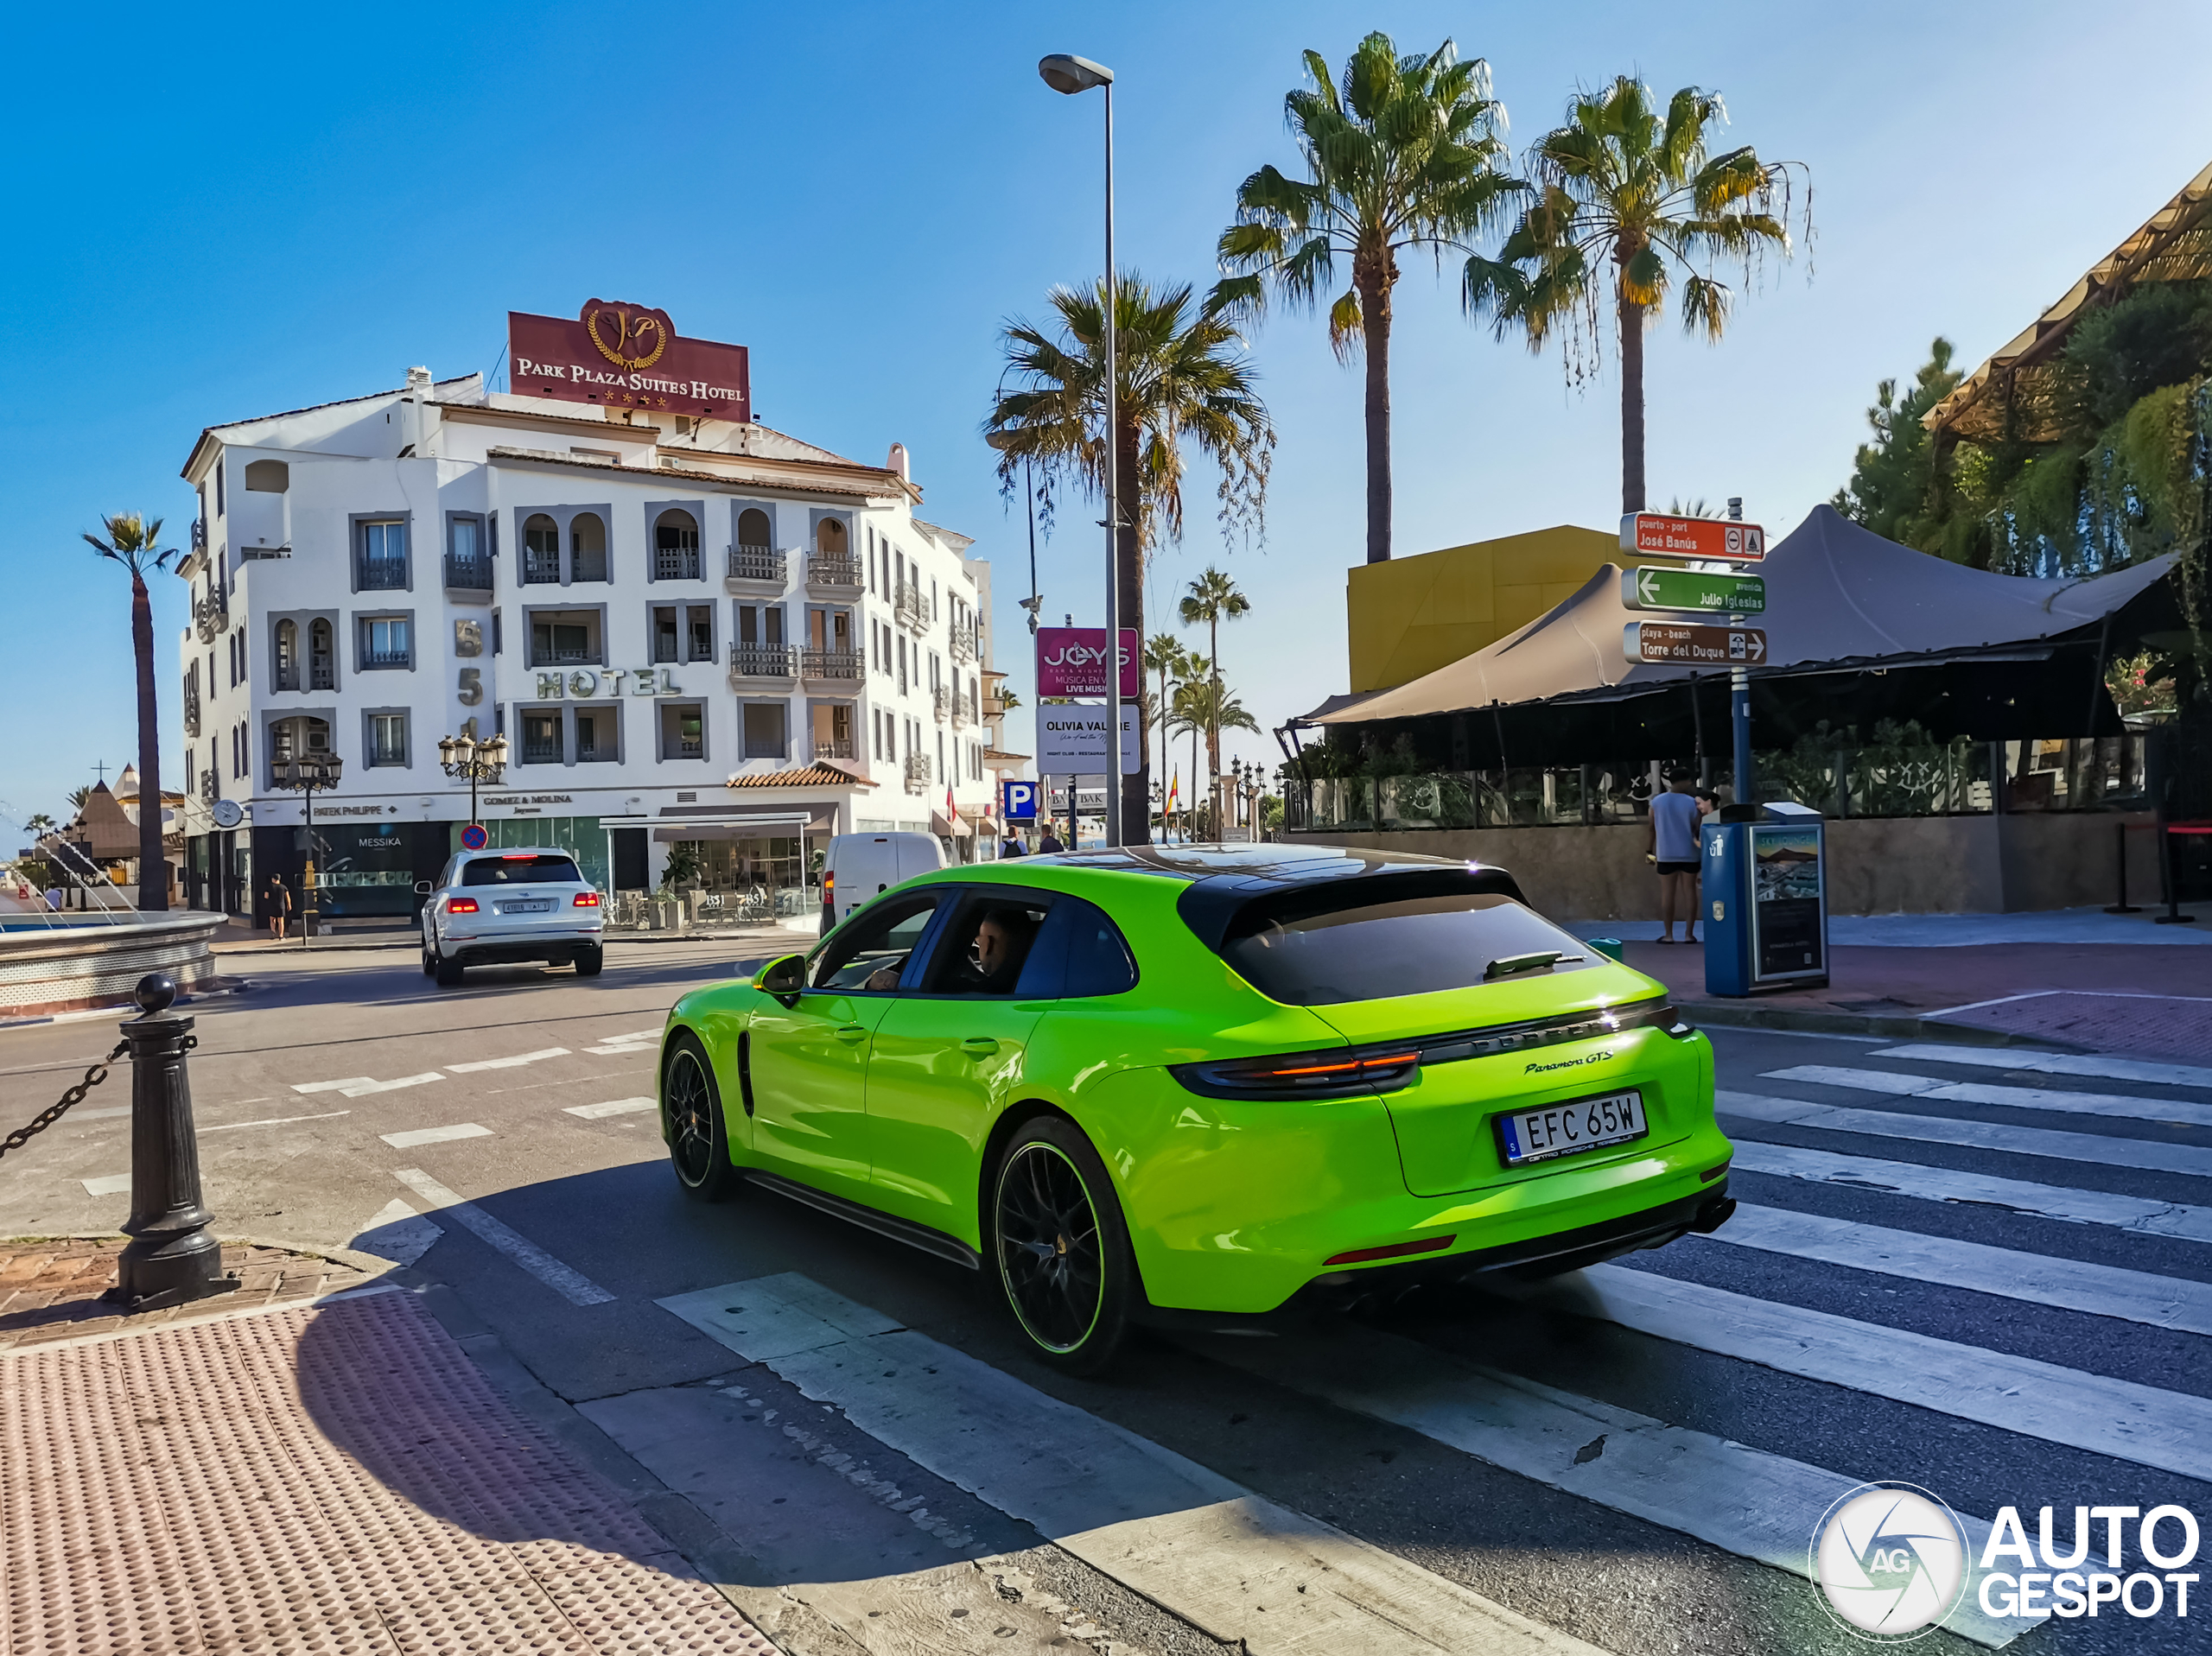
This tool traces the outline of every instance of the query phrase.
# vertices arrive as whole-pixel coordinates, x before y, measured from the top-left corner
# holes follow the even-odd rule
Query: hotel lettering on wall
[[[674,695],[683,694],[681,688],[674,683],[671,669],[646,668],[636,669],[583,669],[535,673],[537,701],[563,700],[564,695],[580,700],[621,696],[625,692],[625,680],[629,682],[628,694],[636,696]]]
[[[746,347],[678,337],[666,313],[651,308],[593,299],[575,320],[521,313],[509,313],[509,383],[513,393],[601,405],[750,422],[749,355]]]

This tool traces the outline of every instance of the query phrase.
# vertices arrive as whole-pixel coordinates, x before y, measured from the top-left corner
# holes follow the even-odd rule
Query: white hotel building
[[[402,389],[205,429],[182,471],[201,505],[186,562],[195,621],[183,637],[188,893],[194,904],[261,918],[273,875],[297,886],[308,853],[301,797],[272,786],[273,765],[326,751],[343,759],[342,782],[313,800],[320,908],[333,917],[412,915],[415,881],[435,878],[469,820],[469,785],[443,774],[440,738],[505,734],[510,763],[501,784],[481,790],[481,816],[493,844],[561,844],[609,891],[658,886],[672,857],[708,891],[767,892],[786,915],[806,906],[813,853],[830,834],[894,828],[938,833],[957,859],[991,855],[995,770],[1020,763],[993,747],[999,676],[989,669],[989,566],[967,555],[970,537],[926,523],[900,447],[884,467],[856,463],[756,424],[485,391],[480,376],[440,382],[416,368]]]

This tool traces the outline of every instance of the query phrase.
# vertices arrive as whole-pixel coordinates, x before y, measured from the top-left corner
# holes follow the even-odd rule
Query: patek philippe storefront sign
[[[646,409],[750,422],[749,355],[747,347],[678,337],[665,311],[594,298],[574,320],[510,312],[509,384],[513,393],[619,408]]]

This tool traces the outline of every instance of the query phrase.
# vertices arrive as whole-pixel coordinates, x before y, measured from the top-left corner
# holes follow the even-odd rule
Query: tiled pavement
[[[0,1239],[0,1353],[53,1342],[233,1312],[276,1303],[302,1302],[362,1285],[370,1278],[364,1272],[335,1260],[279,1248],[237,1244],[222,1247],[223,1267],[241,1278],[238,1290],[187,1305],[127,1317],[100,1297],[116,1284],[117,1259],[128,1239],[117,1236],[99,1238]]]

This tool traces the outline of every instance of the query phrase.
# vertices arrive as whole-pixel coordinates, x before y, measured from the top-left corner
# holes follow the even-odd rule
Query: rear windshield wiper
[[[1586,955],[1565,955],[1559,951],[1536,951],[1496,958],[1488,963],[1484,974],[1485,981],[1533,971],[1548,970],[1560,961],[1579,962],[1587,960]]]

